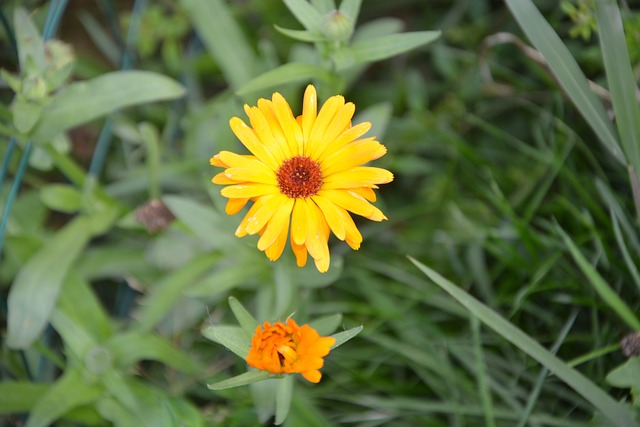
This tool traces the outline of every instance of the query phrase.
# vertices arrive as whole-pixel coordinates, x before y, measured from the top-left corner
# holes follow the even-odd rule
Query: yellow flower
[[[324,364],[323,357],[329,353],[331,346],[336,343],[334,337],[320,337],[317,331],[308,325],[299,326],[293,319],[288,318],[286,323],[278,322],[272,325],[267,321],[261,326],[257,326],[252,342],[251,348],[246,359],[249,366],[275,374],[281,374],[300,373],[304,378],[313,383],[318,383],[322,376],[319,370]]]
[[[294,117],[289,105],[282,95],[274,93],[271,100],[260,99],[257,106],[244,105],[251,127],[237,117],[230,119],[230,128],[252,155],[243,155],[222,151],[210,159],[211,165],[226,168],[212,179],[213,183],[227,185],[220,193],[229,199],[226,208],[227,215],[238,213],[250,199],[253,204],[235,232],[238,237],[257,234],[261,236],[256,246],[273,262],[281,256],[291,227],[290,242],[299,267],[306,265],[308,251],[320,272],[327,272],[330,262],[328,240],[331,232],[355,250],[360,247],[362,237],[349,212],[377,221],[386,219],[383,213],[370,203],[376,200],[375,190],[381,184],[391,182],[394,176],[388,170],[361,165],[385,155],[387,149],[372,137],[358,139],[370,129],[372,123],[364,122],[351,127],[355,106],[339,95],[329,98],[318,112],[316,89],[310,84],[305,91],[302,115]]]

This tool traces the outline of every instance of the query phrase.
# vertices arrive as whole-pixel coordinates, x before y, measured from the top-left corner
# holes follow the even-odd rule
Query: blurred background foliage
[[[3,235],[0,275],[1,362],[0,421],[6,425],[55,425],[244,426],[273,424],[273,389],[270,383],[213,392],[205,385],[245,371],[245,363],[200,335],[202,326],[235,322],[226,300],[232,294],[260,321],[282,319],[295,311],[298,322],[324,318],[326,334],[364,324],[363,333],[326,358],[323,381],[316,386],[299,383],[285,425],[294,426],[554,426],[613,425],[592,402],[473,316],[410,263],[407,254],[441,273],[591,380],[616,401],[639,404],[640,382],[638,357],[627,360],[618,343],[635,328],[640,307],[638,195],[633,173],[603,144],[564,91],[503,2],[487,0],[363,0],[352,39],[322,31],[292,12],[300,2],[275,0],[209,1],[195,0],[63,2],[3,1],[0,65],[6,71],[0,93]],[[332,240],[332,267],[324,276],[310,266],[297,270],[290,254],[271,264],[250,240],[232,236],[240,217],[227,217],[207,159],[222,149],[242,150],[228,126],[230,116],[243,116],[242,106],[279,90],[299,112],[302,90],[310,81],[317,85],[321,101],[338,92],[357,105],[355,122],[372,120],[372,132],[390,151],[375,164],[393,171],[396,180],[380,190],[377,204],[390,220],[380,223],[357,222],[365,239],[357,253]],[[119,70],[145,70],[166,90],[178,83],[185,91],[123,103],[56,131],[61,135],[46,134],[47,108],[33,130],[17,119],[14,97],[29,82],[17,59],[14,10],[23,6],[40,32],[57,25],[55,37],[72,47],[75,63],[69,82],[92,81]],[[571,52],[609,116],[613,115],[593,1],[539,1],[534,3]],[[640,14],[636,6],[623,1],[620,6],[634,83],[640,74]],[[415,44],[368,57],[356,44],[395,33],[441,31],[439,39],[421,33]],[[331,0],[313,0],[310,4],[326,15],[333,7]],[[140,85],[138,80],[118,80],[125,95]],[[12,330],[12,315],[27,331]],[[22,181],[14,200],[11,194],[15,181]],[[16,91],[7,72],[21,81]],[[82,99],[91,109],[91,96]]]

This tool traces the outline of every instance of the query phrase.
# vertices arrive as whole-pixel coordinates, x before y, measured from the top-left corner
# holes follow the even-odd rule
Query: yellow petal
[[[334,173],[353,168],[369,162],[374,156],[378,154],[379,148],[384,146],[373,138],[367,138],[352,142],[341,147],[323,159],[321,168],[324,176],[328,176]]]
[[[268,149],[264,142],[259,138],[257,134],[238,117],[234,117],[229,121],[231,129],[234,133],[247,149],[261,161],[274,171],[278,169],[279,165],[278,161]],[[269,131],[269,135],[264,135],[268,142],[272,143],[273,137]]]
[[[227,177],[224,172],[221,172],[217,174],[212,178],[211,182],[215,184],[225,185],[232,184],[237,184],[237,181],[232,180]]]
[[[242,237],[248,234],[255,234],[257,232],[263,227],[273,214],[273,211],[269,212],[265,215],[260,215],[260,218],[256,217],[256,213],[266,204],[277,198],[277,194],[274,194],[261,197],[260,196],[250,208],[241,222],[236,229],[235,234],[238,237]],[[249,225],[258,221],[261,221],[261,227],[253,226]],[[250,228],[252,232],[248,233],[247,228]]]
[[[299,245],[304,245],[307,237],[308,220],[306,210],[306,205],[304,200],[296,200],[295,204],[293,208],[291,227],[291,233],[292,241]]]
[[[210,158],[210,163],[212,166],[221,167],[229,167],[225,163],[220,160],[219,155],[219,154],[216,155]]]
[[[289,199],[281,194],[277,194],[271,197],[265,197],[261,198],[260,203],[256,203],[259,207],[252,213],[252,217],[247,219],[247,224],[245,227],[246,232],[250,235],[256,234],[271,222],[275,214],[282,206],[286,204]]]
[[[263,115],[273,136],[273,144],[268,146],[269,148],[280,163],[292,156],[291,152],[287,143],[285,134],[275,113],[273,104],[271,100],[261,98],[258,102],[258,109]]]
[[[287,221],[285,225],[282,229],[280,234],[272,245],[268,247],[265,251],[265,253],[269,260],[274,261],[278,259],[281,255],[286,245],[288,233],[290,214],[287,218]]]
[[[243,199],[239,198],[237,199],[230,199],[228,200],[225,208],[225,212],[229,215],[233,215],[237,213],[245,206],[249,199]]]
[[[302,130],[294,117],[290,107],[286,100],[277,92],[273,94],[273,104],[276,115],[285,134],[290,149],[294,156],[298,156],[303,154],[304,142]]]
[[[254,156],[252,155],[239,155],[235,153],[227,151],[221,151],[217,156],[220,160],[220,161],[224,163],[226,168],[234,167],[245,168],[257,168],[261,167],[266,168],[266,165]]]
[[[253,182],[273,185],[274,186],[278,185],[275,173],[268,168],[263,166],[262,168],[254,168],[250,169],[244,168],[229,168],[224,171],[224,176],[233,183],[242,182]]]
[[[333,140],[317,151],[314,158],[318,162],[324,162],[327,157],[328,157],[347,144],[351,143],[363,135],[371,129],[371,122],[362,122],[346,130]],[[376,138],[374,137],[370,137],[370,139],[366,139],[362,141],[373,140]]]
[[[314,259],[314,262],[317,269],[320,273],[324,273],[329,270],[330,262],[330,258],[328,255],[328,257],[320,259]]]
[[[274,125],[265,117],[265,113],[258,107],[245,108],[246,111],[254,131],[258,137],[279,163],[282,163],[286,157],[282,147],[287,144],[283,136],[279,123]],[[262,101],[267,101],[264,99],[259,99],[258,104]],[[270,111],[266,114],[272,114]]]
[[[291,243],[292,251],[293,251],[296,258],[296,263],[298,267],[303,267],[306,265],[307,259],[307,249],[305,245],[297,245],[292,239],[290,243]]]
[[[385,169],[373,167],[357,167],[352,169],[336,173],[325,177],[323,184],[322,189],[341,189],[366,186],[374,184],[381,184],[391,182],[393,179],[393,174]]]
[[[257,246],[259,250],[263,251],[272,245],[278,238],[281,233],[288,228],[292,207],[293,209],[294,199],[284,198],[285,200],[273,215],[267,224],[265,231],[259,240]]]
[[[365,187],[353,188],[349,190],[357,193],[363,197],[370,202],[375,202],[377,198],[375,193],[372,188],[377,188],[377,186],[374,186],[370,187]]]
[[[325,226],[326,222],[320,210],[315,203],[308,199],[303,199],[306,204],[306,208],[308,220],[307,238],[305,244],[310,255],[315,259],[321,259],[329,257],[328,240],[328,236],[325,232]]]
[[[305,141],[309,140],[310,133],[317,116],[317,96],[316,91],[313,85],[308,85],[305,91],[303,101],[303,107],[301,119],[301,126],[303,133]]]
[[[326,197],[334,203],[346,210],[367,218],[373,214],[374,207],[359,194],[346,190],[321,190],[318,195]]]
[[[318,153],[322,151],[342,133],[349,127],[352,118],[355,111],[355,105],[349,102],[343,105],[337,112],[320,137],[320,141],[316,146],[316,150],[310,151],[308,155],[313,158],[316,158]]]
[[[350,215],[347,211],[342,208],[338,207],[342,220],[345,226],[346,238],[345,240],[350,247],[355,250],[358,250],[363,239],[362,236]]]
[[[323,136],[334,117],[344,104],[344,99],[341,95],[336,95],[327,100],[322,107],[313,125],[305,147],[305,155],[309,156],[318,151],[318,146],[323,139]]]
[[[328,199],[322,196],[317,195],[312,197],[312,199],[319,207],[332,231],[340,240],[344,240],[346,236],[345,226],[336,205]]]
[[[249,183],[245,184],[231,185],[226,187],[221,190],[221,194],[225,197],[230,198],[249,198],[271,194],[280,192],[277,186],[259,183]]]

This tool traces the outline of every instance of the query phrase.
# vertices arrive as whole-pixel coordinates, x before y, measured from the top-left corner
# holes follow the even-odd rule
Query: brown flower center
[[[277,173],[278,186],[281,193],[286,195],[291,198],[306,198],[315,195],[320,189],[322,185],[322,176],[319,165],[308,157],[304,156],[296,156],[285,161],[281,166]]]

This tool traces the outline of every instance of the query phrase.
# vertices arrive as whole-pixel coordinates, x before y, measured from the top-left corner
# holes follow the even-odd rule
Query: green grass
[[[332,0],[286,0],[136,2],[136,10],[115,9],[115,2],[105,0],[98,9],[70,2],[57,36],[75,47],[75,81],[49,97],[32,132],[15,125],[12,89],[0,88],[0,138],[15,137],[16,146],[0,143],[3,224],[0,284],[2,351],[0,382],[0,413],[11,425],[44,426],[61,416],[58,425],[241,426],[429,426],[633,426],[639,423],[640,380],[622,389],[606,382],[607,375],[626,361],[617,344],[626,334],[640,329],[640,243],[636,177],[637,101],[630,95],[637,84],[637,45],[625,46],[615,1],[604,1],[586,17],[600,23],[601,38],[571,39],[572,23],[555,2],[464,0],[429,2],[419,0],[344,2],[342,11],[359,15],[353,45],[328,42],[322,32],[322,12],[333,9]],[[367,120],[389,153],[374,163],[395,173],[394,182],[380,187],[376,204],[389,219],[380,223],[355,219],[365,239],[358,252],[331,238],[332,269],[322,275],[311,265],[299,270],[289,249],[273,264],[255,248],[257,238],[233,236],[241,215],[228,217],[207,159],[220,150],[245,152],[229,128],[228,119],[277,89],[290,101],[294,114],[300,111],[303,88],[309,82],[316,84],[321,102],[338,91],[357,105],[355,122]],[[299,323],[311,322],[327,335],[343,332],[339,345],[325,359],[322,382],[314,386],[299,377],[231,387],[264,378],[212,338],[241,353],[247,344],[233,335],[264,321],[283,320],[292,314]],[[14,58],[10,42],[32,37],[43,32],[49,10],[45,6],[16,16],[35,21],[29,37],[2,26],[0,66],[23,80],[28,60]],[[149,233],[136,219],[136,209],[159,196],[177,219],[167,229]],[[517,45],[499,44],[480,50],[487,36],[510,31],[548,58],[543,67]],[[70,132],[69,146],[51,143],[51,134],[80,124],[82,130]],[[91,167],[91,153],[102,132],[114,135],[98,152],[100,167]],[[634,33],[640,11],[632,9],[621,14],[628,35]],[[604,101],[589,89],[587,78],[612,91]],[[2,21],[12,22],[17,1],[0,6]],[[87,35],[66,19],[100,24]],[[478,71],[485,62],[494,80],[486,82]],[[116,72],[125,57],[137,71]],[[129,34],[130,51],[126,56],[121,45]],[[19,158],[32,147],[34,160]],[[401,24],[412,35],[396,36]],[[141,25],[130,32],[125,22]]]

